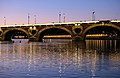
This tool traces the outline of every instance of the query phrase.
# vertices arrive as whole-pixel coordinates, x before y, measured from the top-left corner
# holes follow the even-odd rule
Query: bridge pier
[[[84,38],[81,36],[73,36],[72,39],[74,41],[84,41]]]
[[[37,42],[39,41],[35,38],[30,38],[29,41],[32,42]]]
[[[2,37],[0,37],[0,41],[3,41]]]

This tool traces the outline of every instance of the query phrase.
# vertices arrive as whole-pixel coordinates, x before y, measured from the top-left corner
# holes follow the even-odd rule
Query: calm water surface
[[[43,42],[27,42],[27,40],[22,40],[21,44],[20,42],[19,44],[19,40],[17,40],[13,43],[1,43],[0,46],[0,78],[120,78],[120,41],[114,40],[86,40],[86,42],[73,42],[70,40],[53,40],[49,39],[51,40],[46,40]]]

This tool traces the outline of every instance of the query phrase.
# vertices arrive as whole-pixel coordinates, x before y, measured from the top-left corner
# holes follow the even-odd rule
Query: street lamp
[[[61,12],[59,12],[59,23],[61,23]]]
[[[34,15],[34,21],[36,25],[36,15]]]
[[[36,27],[34,25],[33,30],[36,30]]]
[[[32,27],[28,28],[31,30],[32,30]]]
[[[95,21],[95,12],[96,11],[92,10],[92,21]]]
[[[63,21],[65,24],[65,20],[66,16],[65,18],[65,13],[63,13]]]
[[[4,25],[6,25],[6,17],[4,15]]]
[[[28,12],[28,25],[30,21],[30,14]]]

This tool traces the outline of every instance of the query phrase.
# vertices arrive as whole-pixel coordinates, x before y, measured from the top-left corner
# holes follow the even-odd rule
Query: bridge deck
[[[101,21],[101,20],[97,21],[85,21],[75,22],[71,22],[59,23],[50,23],[38,24],[26,24],[16,25],[18,24],[12,25],[0,25],[0,27],[11,27],[24,26],[41,26],[46,25],[44,26],[55,25],[63,25],[76,24],[89,23],[97,23]],[[120,20],[115,21],[117,20],[112,20],[109,22],[118,22],[116,23],[120,22]]]

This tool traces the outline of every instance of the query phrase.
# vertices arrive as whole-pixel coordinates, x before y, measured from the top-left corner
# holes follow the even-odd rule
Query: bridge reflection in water
[[[17,42],[9,44],[0,44],[0,78],[23,78],[27,77],[34,78],[68,78],[72,77],[77,78],[83,77],[81,78],[93,78],[97,77],[104,78],[116,78],[120,77],[120,73],[119,75],[120,69],[120,41],[116,40],[86,40],[86,42],[74,42],[70,40],[66,40],[52,39],[50,40],[45,40],[45,42],[29,42],[23,41],[20,43]]]

